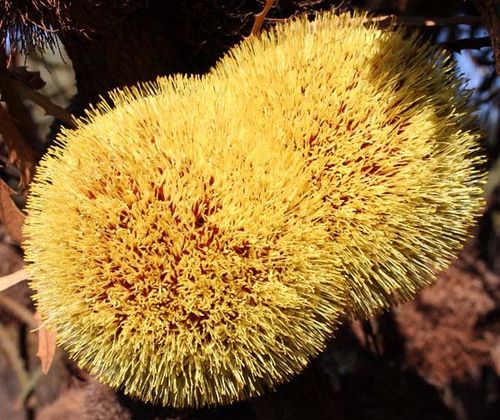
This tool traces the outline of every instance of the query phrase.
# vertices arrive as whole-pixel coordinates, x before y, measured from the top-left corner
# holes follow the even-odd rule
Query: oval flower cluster
[[[326,13],[311,22],[304,18],[285,23],[232,49],[209,74],[201,78],[175,77],[112,94],[112,106],[105,103],[90,111],[75,130],[65,130],[42,160],[28,200],[26,257],[37,306],[72,358],[106,383],[142,400],[177,407],[216,405],[263,394],[301,371],[325,346],[339,324],[349,315],[367,317],[412,296],[449,263],[466,238],[481,205],[483,177],[476,130],[448,56],[398,31],[386,32],[366,23],[366,16]]]

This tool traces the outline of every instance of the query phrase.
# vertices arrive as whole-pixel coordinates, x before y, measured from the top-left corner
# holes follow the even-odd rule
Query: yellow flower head
[[[479,135],[472,122],[471,110],[466,106],[466,97],[461,90],[462,80],[455,76],[450,56],[402,31],[384,31],[368,23],[366,15],[325,13],[312,22],[304,18],[284,24],[258,38],[254,38],[234,48],[213,70],[212,77],[222,82],[240,114],[241,124],[252,125],[255,135],[280,142],[301,153],[312,174],[311,180],[328,208],[327,222],[334,252],[343,264],[341,270],[349,284],[350,294],[349,313],[360,316],[369,316],[390,305],[412,297],[415,292],[432,281],[436,271],[445,268],[462,245],[483,202],[482,191],[484,176],[478,168],[482,162],[478,152]]]
[[[297,373],[321,350],[333,332],[341,314],[346,288],[330,248],[324,203],[310,184],[311,175],[300,154],[275,142],[253,136],[252,126],[240,126],[224,102],[219,101],[216,86],[197,79],[171,80],[139,90],[118,92],[114,96],[114,109],[104,104],[74,131],[66,130],[42,161],[31,190],[28,207],[26,255],[38,306],[49,327],[57,330],[60,343],[81,366],[98,375],[102,381],[146,401],[179,407],[226,403],[259,394]]]
[[[39,308],[73,358],[109,384],[145,400],[178,407],[225,403],[259,394],[297,373],[322,349],[335,328],[347,297],[347,313],[367,316],[389,305],[410,297],[448,263],[465,239],[480,205],[483,176],[478,169],[477,135],[471,128],[471,118],[447,55],[399,32],[384,32],[366,23],[366,16],[324,14],[311,23],[304,18],[277,27],[260,38],[248,40],[232,50],[205,79],[166,79],[143,88],[115,93],[113,108],[103,103],[74,131],[65,131],[41,163],[28,203],[26,255]]]

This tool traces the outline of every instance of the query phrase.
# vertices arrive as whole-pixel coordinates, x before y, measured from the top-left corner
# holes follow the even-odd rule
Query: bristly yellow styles
[[[298,152],[253,136],[252,126],[238,126],[224,103],[219,103],[216,87],[196,79],[177,79],[161,86],[151,85],[142,90],[118,92],[114,95],[115,110],[103,105],[74,131],[66,130],[41,162],[28,202],[29,216],[25,225],[27,269],[37,292],[35,300],[49,327],[56,329],[60,343],[78,363],[108,384],[142,400],[178,407],[199,406],[227,403],[263,393],[301,370],[322,349],[334,330],[343,309],[345,282],[336,270],[337,260],[330,251],[325,209],[321,196],[310,186],[310,174]]]
[[[38,306],[73,358],[105,382],[143,400],[179,407],[226,403],[259,394],[297,373],[322,349],[337,324],[348,291],[347,313],[364,317],[412,296],[449,262],[464,241],[482,202],[482,182],[476,134],[448,56],[397,31],[384,32],[366,23],[366,16],[324,14],[311,23],[303,18],[280,26],[259,38],[250,39],[231,51],[208,77],[201,79],[168,79],[143,89],[114,94],[114,110],[104,104],[74,131],[65,131],[42,162],[28,200],[26,255]]]
[[[402,31],[383,31],[368,23],[366,15],[336,15],[328,13],[320,16],[313,22],[302,19],[278,26],[273,30],[236,47],[213,69],[212,78],[225,81],[226,88],[240,113],[242,123],[253,127],[256,134],[299,150],[312,171],[312,180],[329,210],[328,219],[331,240],[350,288],[349,312],[356,316],[371,316],[381,309],[412,297],[418,290],[432,281],[436,271],[445,268],[463,244],[483,202],[482,191],[484,176],[480,170],[479,136],[461,88],[462,80],[454,75],[452,62],[449,56],[415,37],[409,37]]]

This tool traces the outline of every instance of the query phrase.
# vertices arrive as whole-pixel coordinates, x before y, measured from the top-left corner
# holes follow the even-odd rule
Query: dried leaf
[[[0,222],[4,224],[8,232],[14,241],[21,245],[23,241],[22,226],[26,217],[18,208],[13,201],[11,196],[14,191],[2,180],[0,180]]]
[[[0,134],[3,138],[8,150],[8,163],[16,166],[19,170],[21,174],[21,185],[23,188],[27,186],[31,180],[36,159],[33,151],[28,145],[12,117],[3,106],[0,105]]]
[[[21,269],[9,275],[4,276],[0,277],[0,291],[1,291],[5,290],[13,286],[18,283],[27,279],[27,277],[26,273],[24,269]]]
[[[45,327],[41,320],[40,312],[36,312],[34,316],[36,320],[40,323],[40,327],[38,329],[38,349],[36,355],[40,358],[42,371],[45,374],[47,374],[52,364],[55,355],[56,349],[56,339],[57,335],[56,332],[50,330]]]
[[[51,115],[64,123],[69,127],[74,128],[76,127],[74,119],[72,115],[63,108],[58,106],[45,96],[39,93],[35,90],[31,88],[27,85],[21,82],[16,80],[12,80],[11,83],[17,90],[19,95],[24,99],[30,100],[39,106],[44,110],[47,115]]]

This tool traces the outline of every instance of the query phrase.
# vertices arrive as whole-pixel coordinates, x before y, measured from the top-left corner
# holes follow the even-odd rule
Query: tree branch
[[[490,37],[480,37],[478,38],[472,38],[460,39],[443,43],[437,44],[446,49],[453,52],[458,52],[462,50],[469,49],[479,49],[491,46],[491,41]]]
[[[264,7],[262,11],[256,15],[255,14],[255,19],[251,32],[250,36],[255,36],[259,34],[261,32],[264,21],[271,8],[272,8],[275,2],[275,0],[266,0],[265,6]]]

